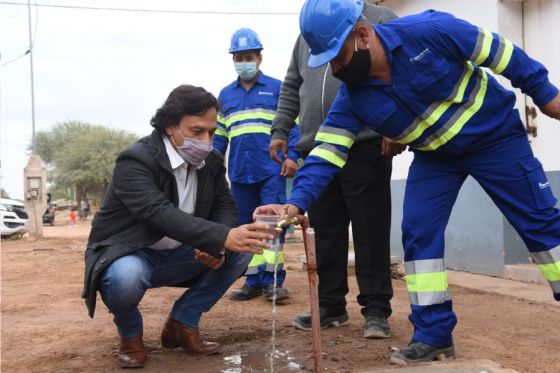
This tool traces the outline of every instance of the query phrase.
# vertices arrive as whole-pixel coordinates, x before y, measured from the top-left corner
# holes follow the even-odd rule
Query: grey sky
[[[221,88],[236,78],[228,50],[231,34],[240,27],[250,27],[258,33],[264,46],[262,71],[281,80],[284,76],[298,31],[298,15],[237,15],[144,13],[38,7],[37,30],[34,49],[36,131],[49,129],[54,123],[69,120],[78,120],[130,131],[142,136],[150,133],[149,119],[171,90],[179,84],[186,83],[202,86],[217,95]],[[28,159],[27,146],[31,143],[32,123],[31,118],[29,58],[27,56],[0,68],[0,129],[1,185],[14,198],[23,198],[23,171]],[[263,1],[255,0],[159,1],[131,0],[35,0],[40,4],[52,4],[120,8],[198,11],[298,13],[304,0]],[[27,6],[0,4],[0,65],[24,53],[28,47]],[[26,0],[12,0],[26,4]]]

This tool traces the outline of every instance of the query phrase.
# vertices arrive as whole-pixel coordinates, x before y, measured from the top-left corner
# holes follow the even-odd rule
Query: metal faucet
[[[283,229],[291,225],[292,224],[298,224],[300,223],[300,219],[296,216],[292,217],[289,217],[288,212],[289,207],[287,204],[284,209],[284,214],[280,220],[276,225],[275,229],[275,233],[277,237],[282,233]]]

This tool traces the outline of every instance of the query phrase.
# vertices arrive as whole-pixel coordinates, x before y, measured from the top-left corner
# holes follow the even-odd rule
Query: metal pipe
[[[309,228],[308,218],[303,215],[297,215],[290,218],[287,212],[288,208],[286,205],[285,214],[277,224],[275,231],[277,235],[281,234],[282,230],[292,224],[297,225],[301,225],[307,264],[308,277],[310,296],[309,298],[310,302],[312,330],[312,343],[314,358],[314,372],[319,373],[321,370],[322,359],[321,342],[321,333],[318,288],[318,279],[316,255],[315,244],[315,234],[313,228]]]

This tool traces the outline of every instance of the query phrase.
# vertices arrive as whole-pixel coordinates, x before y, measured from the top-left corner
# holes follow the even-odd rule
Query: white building
[[[392,8],[400,17],[428,9],[434,9],[451,13],[472,23],[501,34],[525,50],[532,57],[543,63],[549,70],[551,81],[560,87],[560,50],[558,38],[560,34],[560,0],[385,0],[374,2]],[[469,178],[464,184],[452,214],[446,233],[446,258],[448,266],[478,273],[500,275],[505,264],[529,263],[529,256],[524,244],[481,188],[473,179]],[[536,136],[529,136],[535,154],[542,162],[556,197],[560,196],[560,151],[557,147],[560,140],[560,123],[546,116],[536,109],[530,98],[517,91],[517,107],[525,121],[531,128],[536,127]],[[393,174],[393,213],[392,250],[393,254],[402,257],[402,250],[400,225],[402,218],[402,204],[405,180],[412,155],[408,154],[395,158]],[[500,76],[499,81],[506,86],[512,88],[508,80]],[[535,113],[536,117],[527,119],[530,113]]]

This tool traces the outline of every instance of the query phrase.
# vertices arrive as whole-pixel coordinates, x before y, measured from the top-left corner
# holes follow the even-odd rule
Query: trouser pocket
[[[537,158],[531,158],[531,159],[519,161],[526,174],[527,178],[536,208],[542,210],[554,207],[557,201],[552,192],[550,184],[540,162]]]

